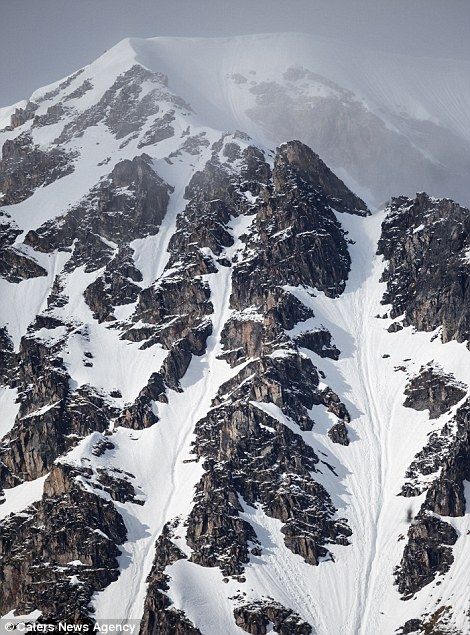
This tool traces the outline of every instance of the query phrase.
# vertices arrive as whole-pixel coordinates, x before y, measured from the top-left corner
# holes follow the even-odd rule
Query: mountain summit
[[[470,489],[469,455],[470,211],[449,197],[468,199],[465,166],[470,154],[463,64],[449,77],[446,62],[385,57],[375,59],[326,39],[287,34],[209,40],[174,38],[123,41],[92,64],[0,113],[0,351],[0,615],[53,623],[92,624],[98,619],[139,620],[142,634],[279,634],[466,633],[469,627],[466,592]],[[394,194],[383,210],[373,206]]]

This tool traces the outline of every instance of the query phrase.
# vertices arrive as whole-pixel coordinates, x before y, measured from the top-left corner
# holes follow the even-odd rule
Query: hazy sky
[[[90,62],[126,36],[149,37],[161,35],[198,36],[222,36],[257,32],[300,31],[364,42],[368,46],[420,55],[470,59],[470,0],[0,0],[0,106],[8,105],[28,96],[37,88],[57,80]]]

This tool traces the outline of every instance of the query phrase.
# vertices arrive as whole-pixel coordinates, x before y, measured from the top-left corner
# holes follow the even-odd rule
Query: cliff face
[[[469,475],[468,436],[468,210],[451,201],[420,194],[415,199],[397,198],[376,215],[304,143],[292,140],[270,151],[242,132],[224,133],[202,125],[188,102],[171,91],[171,79],[131,61],[114,76],[83,70],[17,109],[2,131],[0,246],[1,329],[0,556],[0,614],[32,615],[45,622],[93,623],[98,618],[140,619],[142,633],[267,633],[394,632],[465,632],[467,620],[461,591]]]

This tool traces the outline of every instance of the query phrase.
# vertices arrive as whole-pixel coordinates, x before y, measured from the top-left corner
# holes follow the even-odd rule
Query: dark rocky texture
[[[34,257],[30,254],[21,250],[21,247],[15,247],[14,244],[16,239],[21,233],[11,217],[7,213],[0,212],[0,276],[9,282],[16,283],[26,279],[47,275],[46,270],[38,264]]]
[[[25,480],[32,480],[47,473],[51,468],[56,458],[75,445],[82,438],[94,430],[103,431],[108,427],[110,418],[115,412],[105,399],[89,386],[83,386],[74,390],[70,389],[69,378],[59,354],[61,347],[61,340],[49,346],[34,337],[22,337],[19,353],[15,357],[15,373],[8,378],[8,383],[18,389],[19,411],[12,429],[0,442],[0,486],[14,487]],[[57,324],[53,322],[50,326],[57,328]],[[37,328],[44,326],[40,321]]]
[[[117,557],[121,554],[117,546],[126,540],[126,530],[123,522],[112,503],[83,488],[75,478],[84,474],[67,465],[56,465],[46,480],[42,500],[30,506],[25,512],[8,516],[0,525],[0,578],[2,589],[0,596],[0,612],[4,614],[15,608],[19,614],[27,614],[36,609],[42,612],[41,619],[46,622],[56,623],[65,618],[70,623],[90,623],[89,606],[93,593],[104,588],[119,576]]]
[[[404,549],[400,565],[395,572],[395,581],[401,594],[408,598],[434,580],[437,574],[442,574],[447,571],[454,560],[450,546],[456,542],[458,535],[452,526],[436,517],[424,512],[419,514],[413,521],[408,531],[408,541]]]
[[[268,632],[267,627],[272,624],[273,631],[281,635],[310,635],[312,632],[312,627],[293,611],[272,600],[260,600],[234,608],[235,623],[245,631],[253,635],[264,635]]]
[[[104,273],[86,288],[83,296],[98,322],[115,320],[114,307],[133,303],[137,301],[141,288],[139,284],[142,280],[142,273],[135,267],[132,257],[133,253],[131,247],[125,246],[118,250],[106,265]]]
[[[146,133],[145,140],[141,143],[141,147],[173,135],[173,130],[169,125],[173,117],[170,110],[189,111],[190,107],[181,99],[172,94],[167,87],[168,79],[161,73],[154,73],[137,64],[118,77],[97,103],[74,117],[65,126],[56,140],[56,144],[63,144],[75,137],[81,137],[87,128],[104,123],[117,139],[128,139],[132,135],[138,135],[149,117],[154,116],[155,122],[150,132]],[[146,83],[149,90],[144,92],[144,87]]]
[[[407,407],[417,410],[429,410],[429,416],[431,419],[439,417],[465,397],[467,391],[467,387],[461,383],[456,381],[454,377],[446,374],[439,368],[431,365],[421,368],[420,373],[411,380],[405,391],[406,398],[404,404]]]
[[[28,133],[24,133],[13,139],[5,141],[2,148],[2,157],[0,161],[0,201],[2,205],[10,205],[21,202],[31,196],[38,187],[47,185],[72,172],[74,168],[73,161],[73,155],[67,153],[60,149],[43,150],[36,146]]]
[[[446,423],[440,431],[432,432],[426,445],[416,456],[406,474],[407,481],[403,487],[401,493],[406,496],[415,496],[427,490],[424,507],[438,514],[446,516],[460,516],[464,515],[466,508],[464,489],[464,481],[469,480],[470,472],[470,405],[468,399],[457,411],[455,416],[450,422]],[[427,476],[435,473],[439,475],[433,480],[428,479],[423,482],[419,476],[423,475]]]
[[[402,197],[392,199],[387,216],[382,226],[382,232],[378,247],[378,253],[383,255],[387,263],[382,280],[387,282],[387,290],[383,298],[383,304],[391,304],[390,318],[397,318],[403,314],[402,324],[424,331],[431,331],[442,326],[442,340],[446,342],[454,339],[460,342],[467,341],[470,334],[470,286],[469,281],[470,263],[467,255],[470,248],[470,214],[467,209],[448,199],[436,199],[420,192],[414,200]]]
[[[114,254],[113,243],[118,247],[127,244],[132,240],[156,233],[165,215],[171,189],[154,171],[149,157],[143,155],[132,160],[124,160],[116,164],[108,178],[103,179],[81,202],[60,218],[49,221],[36,230],[28,232],[24,242],[37,250],[49,253],[58,249],[69,250],[73,247],[73,254],[66,267],[71,269],[84,264],[87,271],[95,270],[108,263]]]
[[[297,322],[311,317],[312,313],[290,293],[280,288],[279,284],[309,284],[333,295],[341,292],[349,270],[349,257],[343,233],[330,208],[330,201],[338,205],[354,205],[349,211],[365,213],[365,205],[348,193],[312,152],[297,141],[282,147],[276,157],[272,177],[260,154],[250,148],[244,152],[251,194],[259,196],[260,202],[254,205],[254,232],[245,237],[246,246],[240,263],[233,268],[231,306],[238,311],[225,326],[222,336],[227,357],[233,365],[246,358],[260,356],[248,364],[229,382],[221,387],[208,416],[197,424],[195,450],[205,461],[206,473],[198,485],[195,505],[189,517],[187,540],[193,550],[192,559],[206,566],[219,566],[225,574],[240,575],[249,557],[249,544],[257,540],[250,525],[240,517],[239,494],[248,505],[261,504],[266,513],[281,520],[287,546],[314,566],[329,554],[326,543],[348,544],[349,529],[344,520],[334,520],[334,508],[325,489],[312,478],[319,460],[312,448],[281,419],[288,417],[299,430],[310,430],[314,424],[307,412],[313,405],[323,404],[339,418],[344,426],[332,434],[338,442],[348,443],[344,421],[349,421],[347,410],[331,389],[320,390],[318,374],[310,360],[302,356],[284,329],[292,329]],[[200,187],[210,179],[211,189],[215,181],[211,172],[198,176]],[[326,343],[332,354],[330,334],[323,332],[321,350]],[[262,403],[274,405],[275,410],[266,412]],[[226,188],[223,203],[232,191]],[[239,186],[235,191],[245,191],[247,186]],[[276,407],[282,418],[276,418]]]

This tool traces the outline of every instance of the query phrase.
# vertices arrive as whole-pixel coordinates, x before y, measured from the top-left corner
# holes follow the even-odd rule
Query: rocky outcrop
[[[383,299],[383,304],[391,304],[390,318],[399,318],[403,326],[414,326],[417,330],[430,331],[441,328],[442,341],[447,342],[454,339],[460,342],[467,341],[470,334],[469,272],[470,268],[467,255],[470,248],[470,214],[467,209],[448,199],[435,199],[421,192],[413,200],[403,197],[393,198],[388,209],[388,214],[382,226],[382,232],[378,247],[378,253],[383,255],[387,263],[382,279],[388,284]]]
[[[22,251],[21,247],[14,246],[15,240],[21,233],[11,217],[5,213],[0,213],[0,276],[9,282],[16,283],[26,279],[47,275],[46,270],[38,264],[34,257],[26,251]]]
[[[91,623],[89,602],[96,591],[102,590],[119,576],[119,571],[117,558],[121,553],[117,546],[125,541],[127,537],[123,521],[112,503],[82,486],[77,478],[87,477],[85,471],[58,464],[52,470],[45,482],[43,498],[22,513],[9,516],[0,523],[0,577],[2,592],[0,598],[0,613],[5,614],[14,609],[20,614],[27,614],[35,610],[41,611],[41,621],[54,624],[65,619],[69,623]]]
[[[400,565],[395,572],[395,581],[399,591],[406,599],[434,580],[437,574],[442,574],[449,570],[450,566],[454,560],[450,546],[456,542],[458,536],[455,530],[451,525],[428,513],[422,511],[413,521],[408,531],[408,541],[403,553]]]
[[[18,389],[19,411],[12,429],[0,442],[0,485],[4,487],[13,487],[26,480],[33,480],[47,473],[51,468],[56,458],[77,444],[79,440],[94,430],[103,431],[109,426],[109,420],[116,413],[106,399],[89,386],[84,386],[71,390],[68,376],[59,353],[61,349],[61,339],[49,346],[35,337],[22,337],[19,353],[15,357],[15,374],[8,376],[8,383]],[[36,325],[39,329],[45,325],[52,326],[51,331],[64,328],[52,320],[52,324],[41,321]]]
[[[143,155],[132,160],[125,160],[116,164],[108,178],[103,179],[82,201],[63,216],[47,222],[36,230],[29,232],[25,238],[25,243],[37,250],[50,253],[56,250],[69,250],[73,247],[73,255],[66,265],[69,270],[84,264],[87,271],[93,271],[107,264],[118,247],[126,245],[134,239],[157,233],[159,227],[165,215],[171,189],[154,171],[149,156]],[[129,255],[128,249],[125,255]]]
[[[155,119],[154,128],[161,127],[163,121],[168,131],[168,122],[172,120],[170,113],[172,109],[188,112],[190,108],[184,101],[171,93],[167,87],[168,80],[164,74],[152,72],[140,65],[136,64],[118,77],[97,103],[72,118],[65,126],[55,142],[61,144],[65,143],[76,137],[82,136],[87,128],[103,123],[117,139],[127,139],[140,133],[149,117],[153,116]],[[155,129],[153,136],[151,132],[147,132],[147,141],[142,143],[141,146],[157,142]],[[89,87],[81,85],[82,92]],[[161,139],[166,138],[162,133],[161,128],[160,133]],[[168,136],[173,136],[173,129]]]
[[[454,377],[445,373],[441,369],[431,365],[421,368],[419,374],[412,379],[405,390],[406,400],[405,398],[404,406],[418,410],[429,410],[429,416],[431,419],[439,417],[464,398],[467,392],[467,386],[461,383],[456,381]]]
[[[463,405],[459,407],[454,418],[443,426],[440,431],[432,432],[426,445],[415,457],[406,474],[407,480],[402,489],[402,495],[409,496],[414,496],[427,491],[424,507],[436,513],[446,516],[460,516],[464,515],[466,508],[464,489],[464,482],[470,475],[469,469],[470,457],[470,405],[467,400]],[[430,481],[429,476],[436,473],[436,478]]]
[[[0,161],[0,201],[2,205],[10,205],[18,203],[30,197],[38,187],[45,186],[74,171],[73,156],[60,149],[43,150],[33,143],[32,137],[28,133],[24,133],[15,138],[5,141],[2,148],[2,157]]]
[[[86,302],[99,322],[116,320],[114,312],[115,307],[134,303],[138,298],[141,288],[142,274],[135,266],[132,258],[133,252],[130,247],[125,246],[120,248],[108,262],[102,275],[97,278],[85,289],[84,296]]]
[[[251,153],[250,193],[260,199],[249,213],[255,213],[251,232],[240,260],[233,268],[231,305],[236,311],[225,326],[222,336],[226,358],[234,365],[247,358],[257,357],[221,388],[208,415],[196,425],[195,451],[205,462],[206,473],[198,485],[194,507],[189,518],[187,541],[193,550],[191,559],[205,566],[219,566],[225,574],[240,575],[249,559],[249,545],[257,541],[250,526],[240,515],[239,495],[249,505],[261,505],[266,513],[282,521],[286,545],[314,566],[330,554],[325,544],[332,543],[348,544],[349,529],[345,521],[334,519],[335,510],[325,489],[313,479],[319,458],[293,429],[310,430],[314,424],[308,413],[312,406],[322,404],[337,416],[343,427],[332,434],[337,442],[348,443],[345,425],[350,416],[338,396],[328,388],[319,389],[319,375],[311,361],[302,355],[285,330],[293,328],[298,321],[308,319],[313,314],[280,285],[304,283],[333,294],[341,291],[349,269],[349,258],[345,239],[330,207],[332,192],[324,193],[313,172],[318,168],[314,155],[296,142],[282,147],[275,159],[272,187],[265,179],[271,177],[269,167],[262,169],[262,156]],[[214,178],[203,173],[198,178],[201,187],[207,177],[213,188]],[[325,333],[321,346],[330,344],[332,337]],[[224,202],[231,196],[231,190],[226,188]],[[263,182],[256,181],[256,174],[263,174]],[[336,199],[341,199],[343,192],[339,187]],[[288,246],[276,247],[285,240]]]
[[[234,615],[236,624],[245,631],[253,635],[265,635],[268,631],[268,627],[271,626],[273,631],[281,635],[310,635],[312,632],[312,627],[306,622],[294,611],[285,607],[279,603],[272,600],[261,600],[238,606],[234,610]]]

